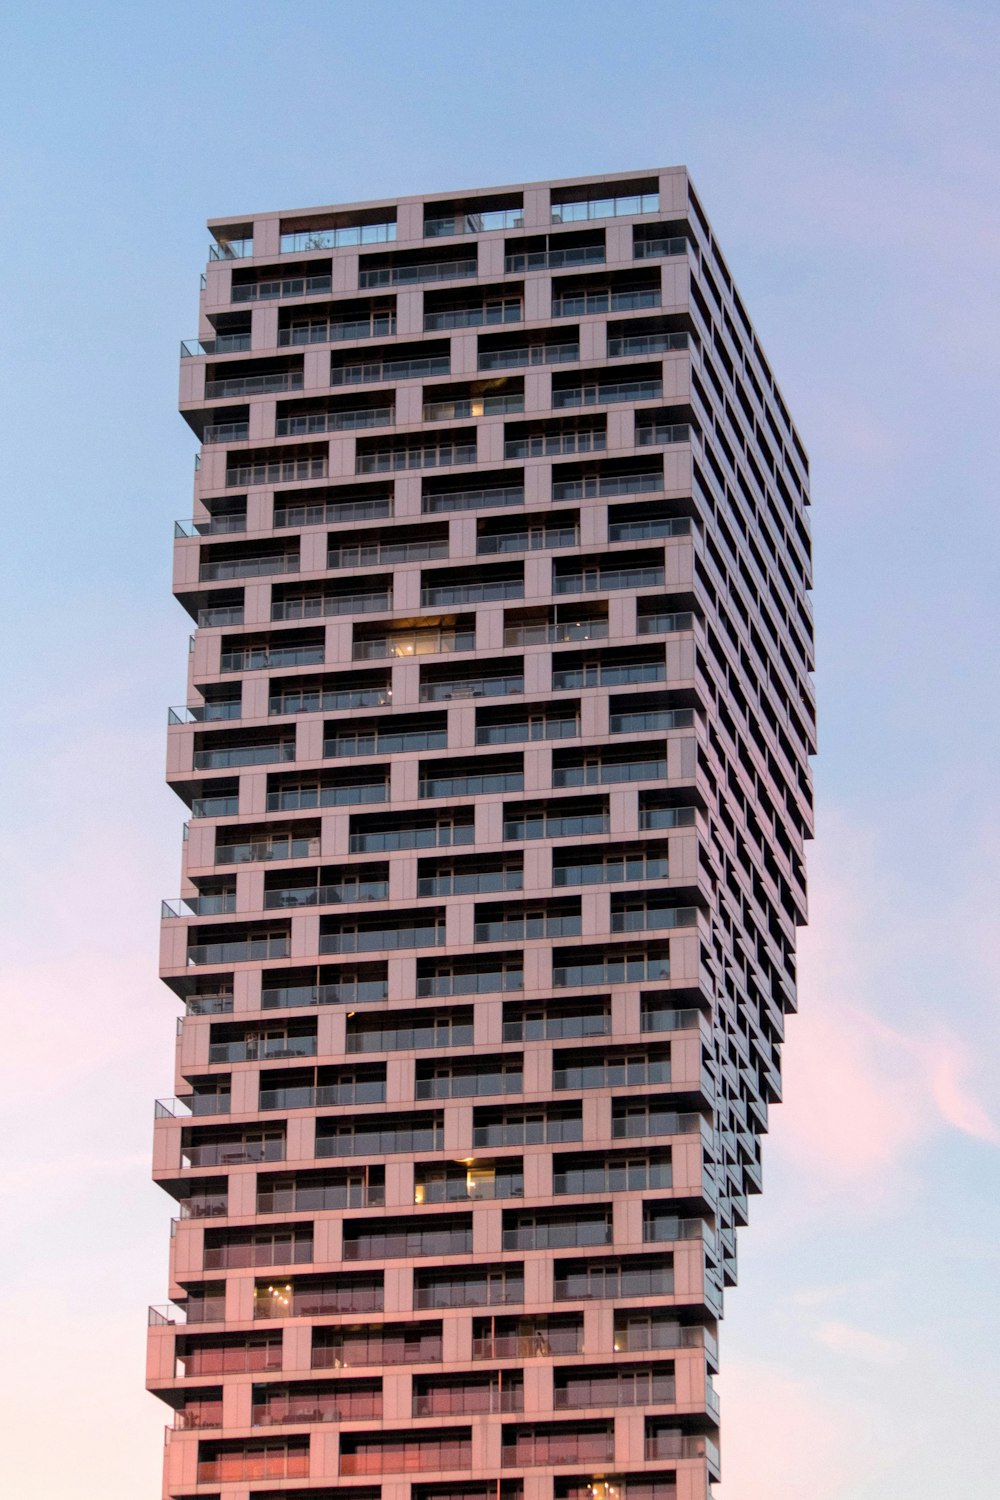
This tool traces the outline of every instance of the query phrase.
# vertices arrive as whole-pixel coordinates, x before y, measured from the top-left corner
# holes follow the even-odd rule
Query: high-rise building
[[[196,339],[182,345],[181,409],[202,444],[192,520],[177,523],[175,592],[194,622],[187,704],[170,712],[169,781],[189,808],[180,899],[164,903],[162,977],[183,1003],[174,1098],[157,1106],[155,1177],[177,1203],[168,1305],[151,1313],[148,1384],[170,1409],[164,1495],[182,1500],[706,1500],[718,1475],[717,1332],[750,1194],[761,1190],[760,1140],[779,1087],[784,1016],[795,1008],[795,928],[804,921],[813,716],[806,455],[685,170],[674,169],[214,220]]]

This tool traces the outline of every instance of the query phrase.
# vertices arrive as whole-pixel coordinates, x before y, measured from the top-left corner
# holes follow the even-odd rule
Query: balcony
[[[636,260],[685,255],[688,250],[688,241],[685,236],[652,235],[640,237],[636,234],[633,247],[633,255]]]
[[[396,335],[397,329],[395,308],[373,309],[367,316],[354,318],[337,317],[334,313],[328,316],[301,316],[293,319],[278,331],[278,347],[298,346]]]
[[[663,1459],[677,1460],[706,1459],[710,1468],[718,1475],[720,1464],[719,1447],[706,1435],[686,1435],[678,1430],[669,1430],[646,1436],[645,1455],[647,1462]]]
[[[637,634],[657,634],[678,633],[690,631],[694,628],[694,614],[688,611],[682,612],[640,612],[637,621]]]
[[[482,555],[506,554],[577,546],[579,542],[579,530],[575,525],[563,526],[547,526],[543,524],[528,529],[481,535],[477,539],[477,554]]]
[[[161,920],[229,914],[236,910],[236,894],[234,890],[213,894],[192,896],[161,901]]]
[[[383,978],[351,978],[350,980],[312,985],[290,985],[274,987],[265,987],[262,993],[262,1010],[321,1006],[331,1004],[348,1004],[384,1001],[387,997],[387,980]]]
[[[518,744],[539,739],[574,739],[580,732],[580,718],[574,711],[569,714],[532,714],[524,718],[514,718],[496,723],[477,724],[475,731],[475,742],[479,745],[499,745]]]
[[[514,1358],[519,1359],[543,1358],[559,1355],[576,1354],[582,1352],[582,1327],[549,1325],[527,1333],[502,1333],[485,1336],[473,1337],[472,1359]]]
[[[474,303],[426,311],[424,315],[424,330],[428,331],[497,325],[521,322],[523,315],[522,302],[519,296],[492,299]]]
[[[462,994],[491,993],[523,989],[523,970],[521,963],[506,963],[496,967],[455,966],[432,974],[418,974],[417,985],[418,997],[443,997]]]
[[[672,1404],[676,1399],[676,1384],[672,1375],[639,1370],[602,1375],[570,1377],[555,1387],[553,1405],[555,1410],[577,1410],[593,1408],[612,1408]]]
[[[236,234],[231,237],[226,236],[220,232],[216,235],[214,242],[210,244],[208,257],[210,261],[219,261],[246,258],[253,256],[253,242],[252,235],[248,234],[242,235]]]
[[[222,673],[255,671],[279,667],[320,665],[325,660],[325,642],[318,642],[305,645],[276,645],[222,650],[219,669]]]
[[[274,516],[275,529],[314,525],[327,523],[346,524],[354,521],[386,518],[392,515],[392,496],[390,492],[379,492],[379,487],[368,485],[363,487],[367,494],[349,500],[337,499],[323,500],[321,491],[318,503],[290,504],[278,495]]]
[[[249,437],[249,424],[248,420],[216,423],[206,425],[202,432],[202,443],[206,445],[246,441]]]
[[[553,198],[551,215],[553,223],[568,223],[623,216],[631,216],[659,212],[659,191],[646,191],[632,194],[607,197],[560,201]]]
[[[382,1397],[380,1389],[344,1390],[334,1387],[304,1394],[269,1394],[267,1401],[254,1403],[251,1410],[251,1421],[254,1426],[335,1422],[382,1417]]]
[[[315,1034],[290,1035],[280,1032],[276,1034],[252,1034],[236,1040],[210,1042],[208,1060],[210,1064],[272,1060],[284,1060],[301,1057],[314,1057],[317,1052],[317,1039]]]
[[[421,681],[419,695],[421,702],[456,701],[524,693],[524,678],[522,672],[491,675],[482,674],[473,676]]]
[[[188,1119],[197,1116],[228,1114],[230,1109],[230,1095],[228,1085],[224,1090],[207,1094],[191,1094],[181,1098],[176,1097],[157,1099],[154,1106],[154,1119],[171,1118]]]
[[[210,1460],[199,1460],[197,1467],[197,1483],[235,1483],[264,1479],[306,1478],[309,1472],[309,1455],[308,1446],[291,1452],[276,1446],[245,1453],[241,1452],[226,1453]]]
[[[234,768],[255,765],[291,762],[295,760],[295,743],[291,739],[269,743],[242,745],[194,750],[193,760],[194,770]]]
[[[621,983],[644,982],[649,980],[670,979],[669,954],[636,952],[621,955],[612,952],[606,955],[571,962],[558,955],[553,970],[553,983],[560,987],[573,987]]]
[[[493,349],[480,349],[477,368],[481,370],[513,369],[578,361],[580,357],[579,341],[537,341],[507,348]]]
[[[339,883],[316,886],[295,886],[265,891],[264,902],[265,909],[283,909],[387,900],[389,893],[388,879],[367,880],[356,878]]]
[[[241,303],[267,300],[299,298],[331,293],[332,277],[327,274],[323,275],[291,277],[240,283],[234,281],[231,291],[231,300],[235,303]]]
[[[263,937],[196,944],[188,948],[188,963],[193,965],[208,964],[214,965],[289,957],[289,938],[287,932]]]
[[[326,433],[355,431],[381,426],[393,425],[395,421],[395,408],[392,404],[375,407],[313,411],[279,416],[276,421],[275,435],[279,437],[307,436]]]
[[[621,1089],[640,1085],[669,1084],[671,1080],[670,1057],[649,1057],[642,1054],[624,1057],[602,1056],[590,1061],[560,1062],[558,1053],[552,1076],[553,1089],[577,1091],[595,1088]]]
[[[636,590],[650,587],[663,586],[665,574],[662,565],[649,564],[644,566],[598,566],[558,575],[553,581],[553,592],[558,595],[576,593],[621,590]]]
[[[204,519],[179,519],[174,522],[174,537],[188,539],[199,536],[246,533],[246,514],[242,513],[212,515]]]
[[[655,308],[661,306],[661,294],[659,288],[617,289],[604,287],[600,289],[590,289],[553,295],[552,317],[577,316]]]
[[[343,542],[331,544],[328,551],[328,564],[329,568],[387,566],[410,562],[441,559],[448,556],[448,536],[428,536],[394,541],[388,538],[370,541],[360,539],[356,542]]]
[[[628,909],[612,910],[611,923],[611,932],[636,932],[677,928],[697,925],[698,911],[696,907],[684,907],[634,903]]]
[[[298,552],[290,553],[277,553],[243,557],[220,558],[202,562],[199,567],[199,582],[271,576],[299,572],[300,557]]]
[[[369,685],[360,685],[360,673],[358,685],[339,689],[332,686],[314,686],[304,684],[299,688],[286,688],[271,695],[267,710],[270,716],[347,710],[388,706],[392,700],[391,688],[384,677]]]
[[[280,234],[280,254],[302,253],[353,246],[393,242],[396,238],[397,226],[395,220],[389,221],[336,227],[312,228]]]
[[[375,1125],[341,1129],[334,1133],[316,1136],[316,1157],[365,1156],[400,1154],[411,1155],[415,1152],[443,1150],[443,1126],[437,1121],[425,1125],[417,1124],[397,1128]]]
[[[364,592],[339,592],[329,589],[278,598],[272,596],[271,621],[283,621],[313,619],[340,615],[379,612],[391,609],[391,594],[389,588],[385,587]]]
[[[205,399],[229,398],[268,394],[280,394],[301,390],[303,386],[303,372],[294,370],[287,370],[270,373],[241,376],[233,376],[205,381]]]
[[[350,836],[350,849],[351,853],[366,852],[371,853],[423,848],[444,848],[475,843],[474,822],[457,822],[450,819],[442,819],[429,823],[393,828],[358,830],[352,830]]]
[[[427,469],[475,463],[477,452],[475,440],[467,441],[457,438],[453,441],[414,438],[358,450],[356,461],[357,473],[372,473],[395,472],[413,469]]]
[[[543,1465],[548,1466],[579,1463],[612,1461],[614,1456],[614,1433],[603,1429],[599,1431],[564,1431],[518,1433],[512,1441],[505,1430],[501,1459],[502,1466]]]
[[[569,479],[553,478],[552,491],[552,500],[565,500],[645,493],[656,493],[663,490],[663,475],[662,469],[645,472],[615,473],[596,472]]]
[[[445,896],[465,894],[483,894],[507,891],[520,891],[523,887],[523,872],[520,865],[503,865],[498,867],[467,870],[456,868],[431,875],[422,873],[418,876],[417,897]]]
[[[523,207],[476,210],[436,217],[424,218],[424,237],[444,237],[523,227]]]
[[[470,651],[475,649],[475,633],[474,629],[431,628],[395,632],[379,636],[355,639],[352,653],[355,660],[368,660],[390,658],[398,658],[445,653]]]
[[[430,354],[401,357],[389,353],[366,359],[362,357],[351,359],[344,356],[339,364],[331,360],[331,384],[389,383],[405,379],[425,378],[450,374],[450,354],[446,352],[435,352]]]
[[[583,1246],[603,1246],[612,1242],[612,1227],[609,1214],[572,1220],[552,1221],[540,1219],[504,1228],[502,1238],[503,1250],[576,1248]]]
[[[637,422],[635,433],[637,446],[663,445],[689,442],[691,438],[691,428],[689,424],[651,423]]]
[[[445,942],[445,930],[442,924],[428,923],[424,925],[358,927],[331,932],[322,932],[319,941],[320,953],[325,954],[354,953],[378,953],[433,946],[443,946]]]
[[[652,880],[664,880],[669,878],[669,862],[666,856],[648,853],[643,849],[634,853],[618,855],[614,854],[576,857],[572,862],[553,864],[552,885],[569,887]]]
[[[602,809],[577,813],[548,813],[541,811],[505,818],[503,834],[505,840],[529,840],[538,838],[553,839],[606,833],[611,830],[608,812]]]
[[[325,454],[300,458],[278,458],[240,463],[227,468],[225,478],[226,487],[245,487],[308,481],[328,477],[328,458]]]
[[[473,278],[478,274],[478,259],[474,256],[438,260],[391,264],[377,264],[363,265],[359,273],[359,287],[363,289],[384,286],[417,285],[451,280]]]
[[[559,245],[560,236],[551,239],[549,248],[509,253],[505,257],[504,268],[506,274],[528,271],[557,269],[605,263],[606,254],[604,244],[570,245]]]
[[[504,1065],[479,1069],[457,1067],[453,1069],[438,1067],[428,1076],[417,1076],[414,1097],[421,1100],[477,1097],[521,1093],[523,1088],[523,1073],[519,1063],[511,1066]],[[467,1187],[464,1196],[475,1196],[469,1194]]]
[[[524,1407],[523,1385],[520,1376],[505,1373],[486,1382],[468,1381],[460,1385],[441,1385],[421,1391],[415,1390],[413,1397],[413,1413],[414,1417],[521,1412]]]
[[[568,1115],[557,1114],[543,1109],[528,1113],[521,1111],[482,1123],[473,1124],[473,1144],[475,1148],[557,1143],[579,1143],[582,1139],[582,1118],[580,1114]]]
[[[689,348],[689,335],[685,332],[654,332],[632,334],[608,335],[608,358],[615,358],[661,354]]]
[[[340,1474],[349,1475],[453,1470],[469,1472],[472,1461],[472,1447],[470,1439],[436,1435],[421,1441],[415,1434],[397,1439],[388,1434],[374,1437],[369,1445],[361,1446],[362,1440],[352,1435],[341,1440]]]
[[[211,699],[202,704],[192,705],[180,705],[168,708],[168,725],[175,725],[226,721],[242,718],[242,699],[238,697],[231,699]]]
[[[210,1166],[227,1166],[280,1161],[284,1160],[285,1143],[283,1138],[206,1143],[183,1146],[181,1156],[181,1166],[186,1169]]]
[[[484,578],[477,581],[451,583],[443,581],[427,584],[421,589],[421,603],[422,607],[473,604],[508,599],[520,599],[524,597],[524,586],[523,577],[494,579]]]
[[[610,404],[620,402],[634,402],[662,398],[663,393],[662,378],[652,378],[623,381],[597,381],[552,390],[552,405],[554,409],[572,409],[595,404]]]
[[[260,1110],[267,1110],[333,1107],[337,1106],[384,1103],[386,1091],[385,1079],[362,1078],[348,1082],[313,1086],[295,1084],[270,1088],[262,1086],[260,1092]]]
[[[181,358],[208,357],[240,352],[249,352],[251,345],[251,336],[248,332],[221,334],[214,338],[200,339],[194,338],[181,341],[180,350]]]
[[[519,390],[511,393],[490,394],[486,393],[461,398],[425,400],[421,416],[425,422],[523,413],[524,407],[524,393]]]
[[[422,499],[422,509],[425,514],[438,514],[457,511],[484,509],[524,505],[524,484],[498,485],[431,491],[425,492]]]

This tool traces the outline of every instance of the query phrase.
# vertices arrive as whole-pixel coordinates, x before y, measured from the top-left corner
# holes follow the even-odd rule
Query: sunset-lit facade
[[[761,1190],[760,1139],[779,1089],[784,1016],[795,1009],[795,928],[805,920],[803,848],[811,827],[812,647],[807,459],[685,170],[672,169],[214,221],[197,338],[182,345],[181,409],[202,443],[192,519],[176,525],[175,593],[194,620],[187,705],[170,711],[168,779],[189,808],[180,898],[164,903],[161,975],[182,1002],[174,1098],[156,1105],[155,1178],[177,1202],[168,1305],[151,1310],[148,1379],[170,1410],[163,1493],[171,1500],[341,1496],[377,1500],[706,1500],[719,1473],[718,1326],[750,1194]]]

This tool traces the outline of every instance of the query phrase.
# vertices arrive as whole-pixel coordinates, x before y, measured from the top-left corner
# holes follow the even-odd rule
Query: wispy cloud
[[[866,1329],[860,1329],[838,1321],[828,1321],[820,1325],[815,1332],[815,1339],[827,1348],[850,1356],[868,1364],[887,1366],[898,1364],[905,1355],[905,1346],[900,1340],[879,1336]]]

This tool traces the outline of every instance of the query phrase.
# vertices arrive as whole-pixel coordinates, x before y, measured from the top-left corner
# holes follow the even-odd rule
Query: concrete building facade
[[[784,1017],[795,1008],[795,929],[805,920],[804,841],[810,835],[813,723],[807,458],[685,169],[671,169],[214,220],[197,337],[181,346],[181,410],[201,442],[192,520],[176,524],[175,593],[193,619],[187,703],[170,711],[168,780],[189,808],[180,898],[164,903],[161,975],[181,1002],[174,1098],[156,1105],[155,1177],[176,1202],[168,1304],[150,1311],[148,1385],[170,1408],[163,1496],[207,1500],[706,1500],[719,1473],[718,1326],[750,1195],[761,1190],[760,1142],[779,1091]]]

